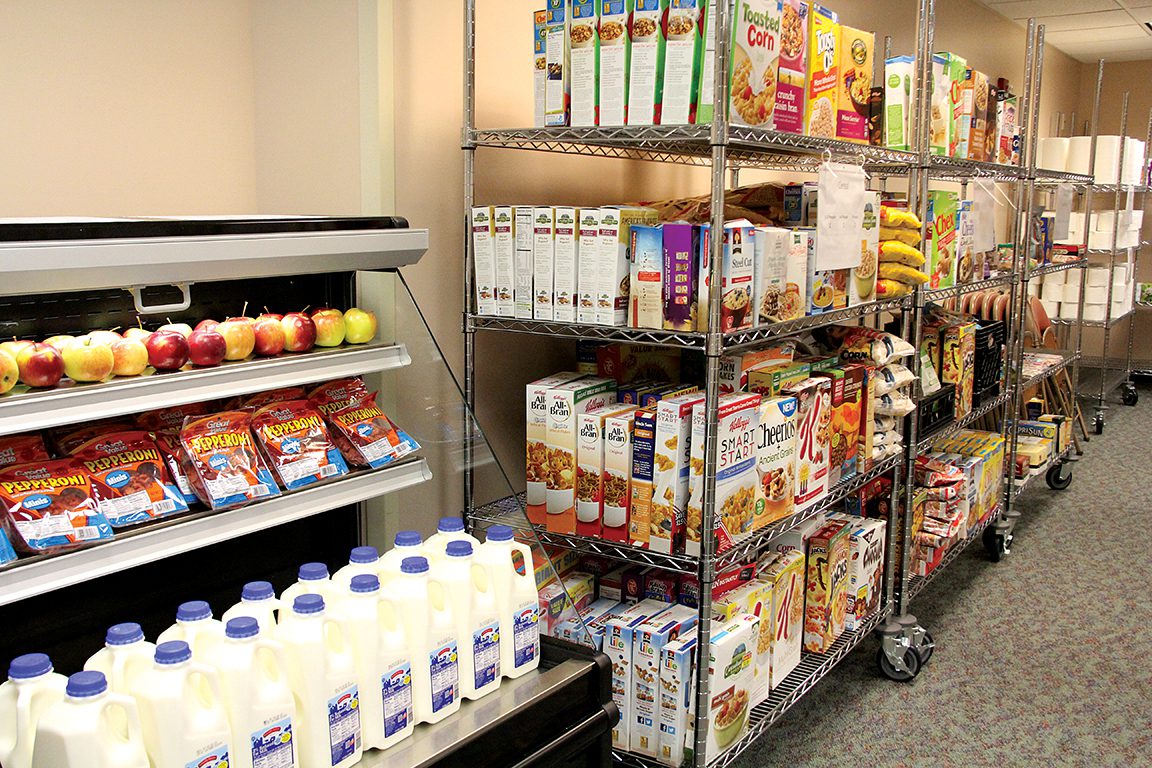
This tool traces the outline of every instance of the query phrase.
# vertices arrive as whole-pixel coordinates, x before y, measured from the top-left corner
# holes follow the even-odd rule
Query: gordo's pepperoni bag
[[[180,432],[180,443],[183,449],[181,460],[187,468],[186,473],[197,495],[202,501],[213,509],[223,509],[278,495],[280,491],[256,449],[251,430],[251,414],[245,411],[227,411],[189,420]]]
[[[374,395],[365,395],[331,412],[326,416],[333,429],[334,440],[350,464],[378,468],[399,459],[420,447],[413,438],[395,426],[378,406]]]
[[[43,438],[40,434],[24,434],[22,435],[12,435],[0,437],[0,467],[32,462],[48,460],[50,457]]]
[[[113,530],[99,508],[93,495],[91,482],[81,463],[73,459],[59,459],[22,464],[0,469],[0,502],[3,506],[2,523],[16,549],[30,553],[52,552],[70,548],[82,543],[112,538]]]
[[[276,402],[257,410],[252,419],[252,428],[259,446],[280,483],[287,490],[297,489],[323,480],[348,474],[348,467],[336,446],[320,413],[304,399]]]
[[[113,527],[122,527],[189,510],[188,505],[170,476],[164,458],[150,433],[140,430],[135,430],[102,435],[87,442],[75,450],[74,457],[82,463],[92,481],[96,500],[101,511]]]

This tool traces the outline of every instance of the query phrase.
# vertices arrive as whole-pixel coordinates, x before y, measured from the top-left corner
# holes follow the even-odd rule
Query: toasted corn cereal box
[[[269,404],[253,414],[252,426],[258,444],[280,484],[288,491],[348,473],[348,467],[331,437],[321,414],[304,399]]]
[[[134,430],[103,435],[92,439],[78,448],[74,455],[83,465],[92,481],[95,498],[101,511],[113,527],[122,527],[189,510],[188,504],[170,475],[164,458],[150,432]]]
[[[184,452],[183,458],[188,468],[186,472],[197,495],[213,509],[227,508],[278,495],[280,491],[256,449],[251,432],[251,414],[245,411],[226,411],[219,413],[189,420],[181,430],[180,439]]]
[[[2,525],[17,550],[27,553],[41,553],[59,551],[83,543],[113,538],[113,531],[106,518],[100,511],[92,490],[92,483],[80,462],[70,458],[35,462],[11,466],[0,470],[0,502],[3,506]]]

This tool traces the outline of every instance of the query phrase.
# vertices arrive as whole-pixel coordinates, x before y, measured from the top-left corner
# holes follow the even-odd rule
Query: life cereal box
[[[841,139],[858,143],[868,143],[869,97],[872,89],[873,55],[875,43],[875,34],[841,25],[839,41],[839,68],[837,80],[837,107],[836,136]]]
[[[660,694],[660,726],[658,759],[662,764],[677,768],[684,762],[685,740],[689,719],[695,714],[691,693],[694,689],[693,676],[697,639],[694,635],[690,637],[682,637],[665,645],[661,651]]]
[[[636,411],[633,432],[631,471],[631,506],[629,516],[629,541],[634,546],[648,548],[651,534],[656,446],[656,411],[654,407],[646,407]]]
[[[797,400],[793,397],[767,397],[762,400],[758,430],[756,503],[752,529],[757,530],[793,514],[794,506],[797,418]]]
[[[578,291],[578,232],[577,209],[569,207],[555,207],[553,287],[554,302],[553,319],[558,322],[575,322],[576,318]]]
[[[529,520],[536,525],[546,525],[546,499],[547,479],[550,467],[547,445],[548,391],[553,387],[559,386],[581,378],[581,374],[574,372],[563,372],[528,383],[526,390],[526,486],[527,494],[526,507]]]
[[[56,551],[84,543],[112,538],[113,531],[107,519],[100,510],[92,490],[92,483],[80,462],[71,459],[43,460],[0,468],[0,521],[12,545],[19,551],[32,554]]]
[[[548,411],[546,430],[546,441],[549,470],[546,477],[546,522],[548,530],[559,533],[574,534],[576,526],[575,504],[576,458],[578,446],[579,415],[592,409],[615,403],[615,381],[604,378],[587,377],[550,388],[547,393]]]
[[[668,644],[689,633],[695,628],[698,620],[698,612],[692,608],[676,605],[634,628],[632,662],[635,684],[633,690],[633,720],[629,737],[630,751],[651,757],[659,755],[661,674],[662,651]]]
[[[812,537],[808,544],[804,647],[810,653],[825,653],[844,631],[846,619],[849,551],[848,527],[844,522],[830,521]]]
[[[547,0],[545,40],[547,68],[547,77],[545,97],[545,126],[563,126],[568,124],[569,114],[569,33],[571,5],[572,0]]]
[[[828,488],[829,436],[831,417],[831,385],[828,379],[810,378],[785,388],[782,393],[796,398],[798,426],[797,443],[796,489],[795,496],[796,512],[804,512],[819,504],[827,494]]]
[[[836,139],[839,45],[840,31],[836,13],[816,3],[812,3],[809,12],[808,111],[806,135]]]
[[[770,623],[769,676],[769,690],[775,690],[800,662],[803,637],[806,556],[801,550],[781,553],[759,576],[771,586],[771,609],[765,617]]]
[[[578,267],[576,320],[580,323],[592,324],[596,323],[596,303],[600,283],[599,272],[601,265],[600,251],[601,247],[600,229],[601,221],[601,208],[582,208],[577,211],[579,224],[577,245],[578,257]]]
[[[600,12],[599,27],[599,126],[622,126],[626,124],[626,110],[628,102],[628,85],[630,68],[631,40],[629,25],[635,0],[602,0],[598,3]]]
[[[746,220],[725,223],[724,234],[721,297],[721,325],[724,332],[746,329],[752,327],[754,319],[751,307],[755,268],[754,226]]]
[[[251,414],[245,411],[226,411],[187,421],[179,434],[189,479],[199,499],[213,509],[229,508],[280,494],[278,486],[256,449],[251,432]]]
[[[702,36],[706,0],[670,0],[668,9],[660,123],[665,125],[686,124],[694,122],[700,81],[700,52],[703,44]]]
[[[91,480],[95,498],[101,511],[113,527],[122,527],[189,510],[187,503],[170,476],[160,451],[149,432],[137,430],[101,435],[80,446],[73,454],[83,465]]]
[[[660,329],[664,327],[663,276],[664,255],[662,226],[632,225],[631,230],[630,259],[630,300],[629,323],[631,327]]]
[[[721,395],[718,415],[715,508],[717,553],[724,551],[752,532],[756,489],[756,454],[761,396],[753,394]]]
[[[656,618],[672,606],[655,600],[644,600],[637,603],[624,613],[609,620],[605,626],[604,652],[612,665],[612,698],[620,713],[620,718],[612,733],[612,743],[614,747],[627,749],[630,744],[631,726],[634,719],[634,709],[636,681],[633,664],[633,654],[635,629],[650,619]]]
[[[684,531],[688,498],[689,460],[692,413],[694,406],[704,402],[704,395],[698,392],[661,400],[657,406],[656,417],[654,486],[649,547],[654,550],[668,554],[681,551],[684,545]]]
[[[534,296],[533,311],[533,319],[550,321],[554,319],[555,224],[554,209],[550,207],[535,207],[534,211],[533,260],[533,292]]]
[[[778,66],[780,54],[781,0],[738,0],[732,21],[733,33],[729,114],[732,124],[771,127],[776,98]]]
[[[576,492],[576,534],[599,538],[602,530],[601,526],[603,494],[604,444],[604,425],[606,417],[630,413],[637,408],[633,405],[607,405],[579,414]]]
[[[686,223],[668,223],[663,225],[663,267],[662,276],[663,326],[665,330],[692,331],[696,329],[697,313],[697,281],[696,260],[699,247],[699,227]]]
[[[635,410],[623,414],[606,417],[604,427],[604,464],[602,488],[603,510],[601,535],[604,539],[623,543],[629,541],[629,527],[631,503],[631,480]]]
[[[648,125],[659,124],[663,82],[661,76],[664,64],[666,33],[665,23],[669,0],[635,0],[630,24],[631,38],[631,48],[629,71],[627,121],[629,125]]]
[[[783,0],[781,7],[780,33],[779,38],[780,46],[776,92],[776,98],[773,115],[773,127],[776,131],[795,134],[803,134],[806,126],[807,108],[806,84],[807,79],[808,14],[809,3],[805,0]]]
[[[787,268],[789,241],[788,230],[777,227],[757,227],[754,234],[755,250],[755,273],[753,303],[757,313],[756,325],[764,325],[779,322],[787,312],[788,307],[784,299],[787,287]]]
[[[578,127],[595,126],[597,122],[599,39],[598,0],[571,0],[571,23],[569,31],[570,50],[569,54],[570,70],[570,93],[571,125]]]
[[[350,470],[332,438],[321,414],[304,399],[270,404],[256,411],[253,416],[252,425],[257,442],[274,474],[285,490],[294,490],[325,480],[345,475]]]

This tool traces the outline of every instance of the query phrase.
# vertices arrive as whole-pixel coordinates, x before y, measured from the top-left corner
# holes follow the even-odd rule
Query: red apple
[[[75,382],[91,382],[102,381],[111,375],[114,365],[114,356],[110,346],[88,335],[77,338],[74,342],[66,347],[61,354],[64,364],[65,374]]]
[[[264,318],[270,318],[279,321],[283,318],[283,315],[278,313],[272,313],[265,306],[264,311],[257,319],[258,320]]]
[[[315,345],[317,333],[316,327],[312,319],[302,312],[294,312],[286,315],[282,318],[281,323],[285,337],[285,350],[291,352],[300,352],[309,350]]]
[[[65,334],[57,335],[45,339],[43,343],[47,344],[62,353],[64,349],[75,341],[76,337]]]
[[[21,350],[16,359],[18,366],[20,379],[24,384],[34,387],[48,387],[55,386],[60,380],[64,373],[64,362],[59,352],[51,346],[44,344],[34,343]]]
[[[160,331],[165,331],[176,332],[182,335],[186,339],[190,336],[193,330],[192,327],[184,323],[168,323],[159,328]]]
[[[252,354],[255,344],[255,336],[252,323],[241,320],[231,319],[220,324],[216,327],[215,332],[221,335],[225,340],[227,347],[225,359],[230,360],[244,360]]]
[[[6,351],[0,350],[0,394],[10,391],[16,384],[19,380],[19,368],[14,357]]]
[[[266,356],[275,356],[284,351],[286,339],[284,331],[279,319],[275,319],[269,316],[261,315],[255,322],[253,326],[255,341],[254,351],[257,355]]]
[[[323,347],[336,347],[343,343],[346,331],[344,314],[339,310],[333,309],[322,309],[313,312],[311,317],[316,327],[316,345]]]
[[[117,341],[121,340],[123,336],[115,331],[103,330],[99,330],[88,333],[87,337],[91,338],[95,343],[109,346]]]
[[[6,351],[13,359],[17,358],[21,350],[33,344],[33,342],[28,340],[18,340],[14,339],[0,343],[0,351]]]
[[[225,337],[220,333],[214,330],[197,330],[188,338],[189,358],[194,365],[201,366],[216,366],[225,359],[228,347]]]
[[[114,360],[112,373],[117,376],[136,376],[142,374],[148,365],[149,359],[148,349],[143,341],[138,338],[126,337],[110,345]]]
[[[143,343],[152,333],[141,327],[130,327],[124,333],[124,338],[137,340]]]
[[[160,330],[150,335],[146,343],[146,347],[148,351],[149,363],[158,370],[175,370],[181,368],[187,363],[189,355],[189,346],[186,338],[180,332]]]
[[[346,328],[345,342],[352,344],[357,344],[369,342],[375,337],[377,330],[377,319],[374,312],[353,307],[343,314]]]
[[[194,328],[195,331],[210,331],[215,329],[220,323],[212,319],[203,319]]]

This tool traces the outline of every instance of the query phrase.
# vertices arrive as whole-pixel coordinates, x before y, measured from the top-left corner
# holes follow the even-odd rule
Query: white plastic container
[[[377,573],[382,589],[393,579],[400,575],[402,561],[407,557],[424,556],[424,544],[420,533],[416,531],[400,531],[395,534],[393,548],[384,553],[379,559]]]
[[[501,655],[501,672],[505,677],[514,678],[536,669],[540,663],[539,599],[535,581],[533,555],[528,546],[514,540],[512,530],[509,526],[493,525],[486,530],[486,540],[477,553],[477,561],[489,571],[500,617]]]
[[[231,619],[245,616],[255,618],[258,622],[262,632],[268,633],[276,626],[276,612],[280,609],[281,603],[276,597],[272,584],[266,581],[256,581],[245,584],[242,590],[241,601],[225,611],[220,621],[226,626]]]
[[[349,563],[341,568],[331,577],[333,594],[341,598],[347,595],[352,578],[357,575],[378,575],[379,561],[380,557],[377,549],[372,546],[360,546],[352,549],[349,558]]]
[[[424,555],[432,566],[443,561],[446,556],[446,547],[449,541],[469,541],[474,548],[479,546],[479,541],[465,532],[463,519],[454,517],[444,517],[439,520],[437,533],[432,535],[424,544]]]
[[[435,723],[456,712],[460,707],[459,684],[459,639],[450,601],[446,589],[440,581],[430,578],[428,560],[423,557],[413,557],[403,560],[401,576],[393,580],[383,597],[394,604],[401,618],[412,654],[413,713],[416,722]]]
[[[29,768],[32,764],[35,735],[38,722],[51,707],[64,699],[67,680],[64,676],[54,672],[52,662],[46,654],[34,653],[17,657],[10,662],[7,681],[0,685],[0,764],[7,768]]]
[[[324,597],[317,594],[304,594],[295,598],[292,605],[292,618],[278,625],[276,637],[284,645],[289,681],[296,699],[298,760],[301,768],[347,768],[360,761],[363,749],[360,715],[360,696],[351,646],[340,624],[327,615]]]
[[[36,734],[36,752],[30,764],[31,768],[149,768],[149,761],[144,747],[142,729],[135,702],[129,697],[108,692],[108,683],[101,672],[85,671],[72,675],[66,682],[66,697],[57,702],[41,717]],[[125,723],[122,729],[108,726],[113,719]],[[4,761],[4,767],[24,768],[20,764]]]
[[[313,562],[301,565],[298,570],[298,581],[286,588],[279,598],[282,609],[280,616],[281,621],[292,617],[291,607],[298,596],[305,594],[318,594],[325,598],[326,602],[332,602],[332,584],[327,566],[322,563]]]
[[[347,590],[333,608],[332,617],[339,621],[351,647],[357,674],[358,686],[361,693],[359,703],[364,748],[380,748],[384,740],[384,720],[383,697],[376,692],[381,688],[381,671],[378,667],[379,659],[379,578],[374,574],[356,574],[351,580]]]
[[[438,575],[450,597],[461,645],[459,655],[460,696],[470,700],[478,699],[497,689],[501,680],[501,654],[500,615],[489,571],[474,560],[472,543],[464,541],[452,541],[447,544],[445,561],[440,565]]]
[[[379,748],[386,749],[412,735],[416,721],[414,716],[412,682],[412,656],[401,617],[394,602],[381,598],[379,606],[378,668],[381,672],[381,693],[384,715],[384,739]]]
[[[211,666],[193,660],[193,653],[186,641],[177,640],[158,643],[153,664],[135,683],[133,693],[139,713],[144,745],[153,768],[217,767],[230,764],[234,751],[231,747],[231,733],[217,673]]]
[[[254,617],[242,616],[228,620],[225,629],[225,640],[214,648],[207,661],[217,672],[234,747],[231,763],[232,768],[252,768],[256,766],[274,766],[278,768],[297,768],[296,710],[294,696],[288,681],[286,660],[283,646],[270,638],[272,629],[265,630]]]
[[[134,623],[122,623],[111,627],[106,631],[105,646],[86,661],[84,671],[98,671],[104,674],[110,691],[115,694],[130,695],[134,683],[138,677],[150,667],[153,661],[156,645],[146,641],[141,625]]]
[[[158,636],[156,646],[167,642],[180,641],[187,642],[198,662],[210,646],[221,641],[224,635],[222,622],[213,618],[211,607],[207,602],[198,600],[184,603],[177,608],[176,623]]]

